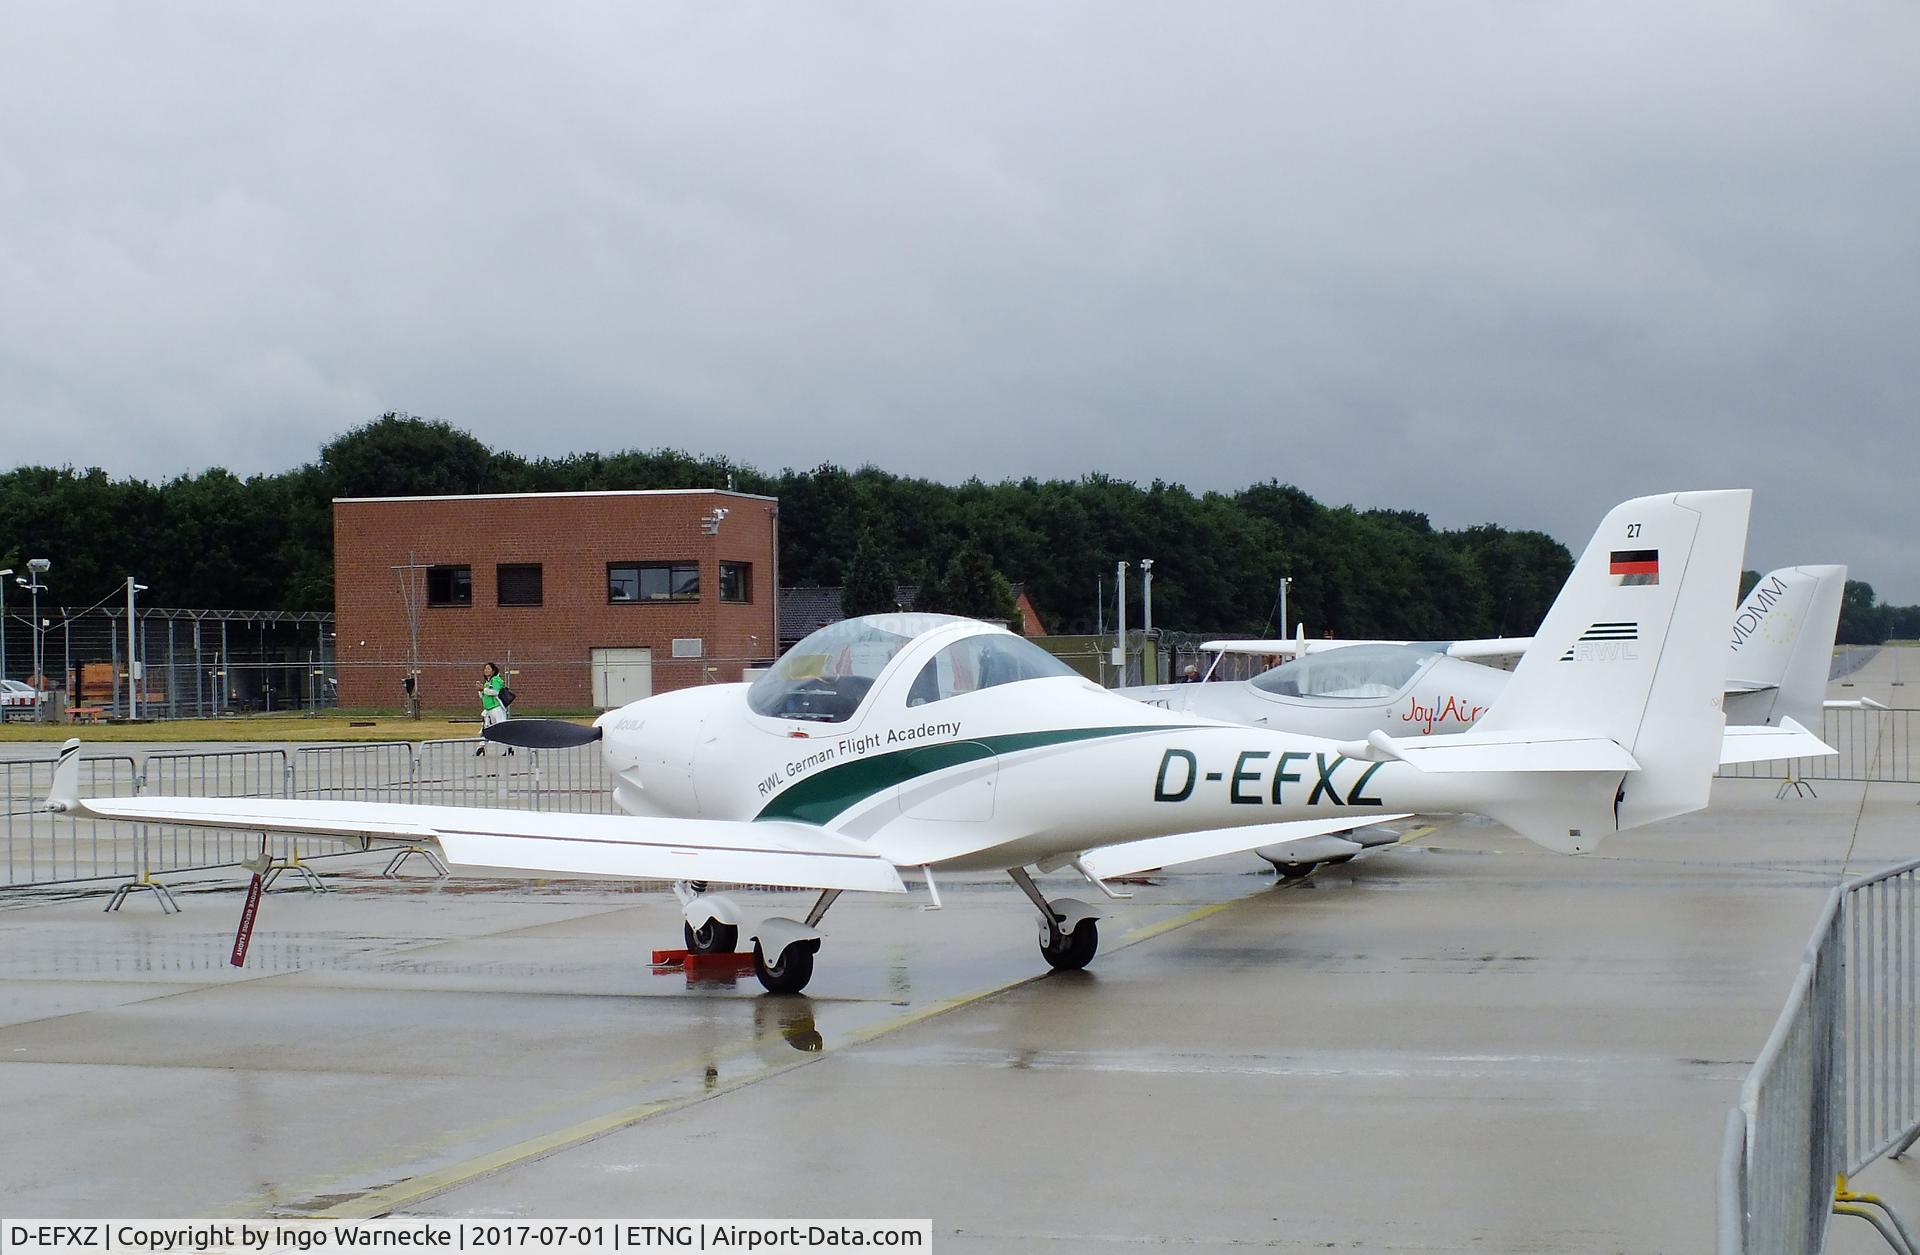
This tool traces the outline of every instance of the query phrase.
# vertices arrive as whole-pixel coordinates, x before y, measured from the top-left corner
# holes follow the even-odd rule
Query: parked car
[[[35,717],[36,710],[44,705],[49,696],[48,692],[37,690],[23,681],[9,679],[0,682],[0,718],[11,719],[31,719]]]

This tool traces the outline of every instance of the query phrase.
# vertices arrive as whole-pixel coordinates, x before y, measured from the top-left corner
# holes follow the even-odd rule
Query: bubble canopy
[[[886,614],[850,619],[823,627],[799,642],[747,690],[749,709],[766,717],[821,722],[845,722],[857,711],[877,678],[904,648],[927,633],[971,620],[939,614]],[[1008,633],[989,632],[963,638],[931,661],[908,704],[917,704],[1015,680],[1075,674],[1070,668],[1022,638]]]
[[[1275,696],[1357,701],[1378,700],[1395,696],[1439,656],[1428,649],[1395,645],[1357,645],[1308,655],[1269,670],[1252,680],[1253,687]]]

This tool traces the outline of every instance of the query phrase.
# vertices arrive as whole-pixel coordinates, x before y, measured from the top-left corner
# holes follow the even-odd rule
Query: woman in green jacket
[[[489,662],[484,665],[482,680],[478,693],[481,699],[483,728],[503,722],[508,718],[508,711],[500,695],[505,686],[505,680],[495,663]],[[484,755],[486,746],[484,742],[475,751],[476,756]],[[513,754],[512,748],[508,747],[507,754]]]

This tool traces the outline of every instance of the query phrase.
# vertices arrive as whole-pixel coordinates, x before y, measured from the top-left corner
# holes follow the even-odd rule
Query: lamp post
[[[1153,636],[1152,603],[1151,599],[1153,559],[1142,558],[1138,564],[1141,572],[1143,604],[1143,620],[1142,625],[1143,639],[1141,680],[1143,684],[1158,682],[1158,655]],[[1150,651],[1154,662],[1150,675],[1147,663]]]
[[[1292,631],[1287,615],[1287,592],[1292,578],[1283,576],[1280,580],[1280,634],[1282,638],[1290,636]]]
[[[6,677],[5,620],[5,609],[4,598],[5,578],[14,575],[14,568],[0,569],[0,686],[4,685]]]
[[[33,642],[33,686],[35,690],[35,722],[44,722],[44,706],[41,686],[44,682],[44,673],[42,663],[42,631],[37,607],[38,593],[46,587],[41,578],[51,567],[50,559],[35,558],[26,563],[29,575],[24,581],[16,578],[16,582],[26,587],[29,591],[31,599]]]
[[[137,584],[133,576],[128,576],[126,582],[127,608],[128,679],[128,716],[130,720],[138,718],[138,685],[143,677],[136,644],[136,592],[146,590],[148,586]]]

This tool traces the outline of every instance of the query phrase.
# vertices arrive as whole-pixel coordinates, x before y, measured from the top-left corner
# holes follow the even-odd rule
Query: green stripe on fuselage
[[[790,820],[823,825],[851,807],[884,790],[949,767],[1028,749],[1142,732],[1177,730],[1166,725],[1103,727],[1007,734],[922,746],[847,761],[800,780],[775,797],[755,816],[755,820]]]

